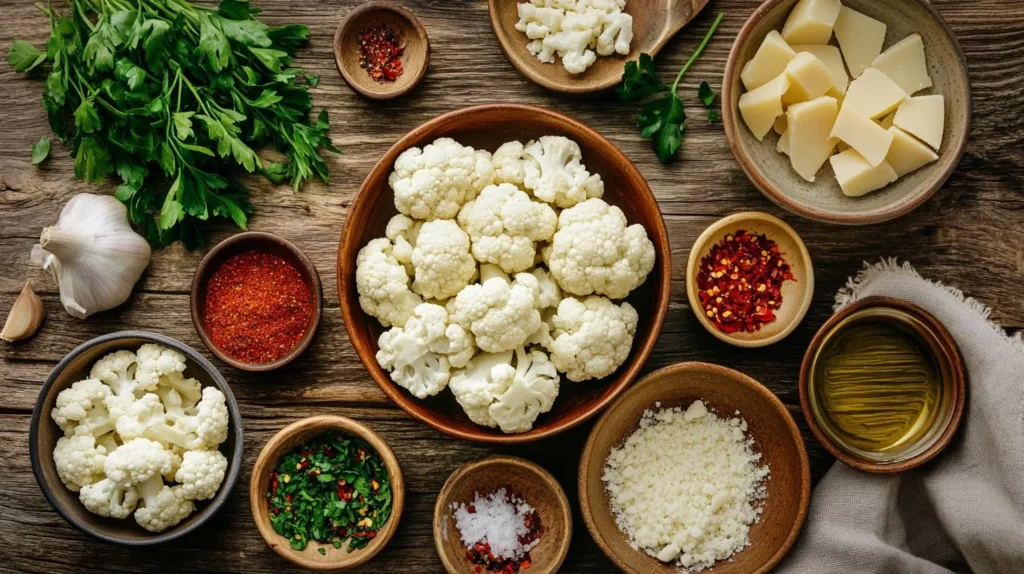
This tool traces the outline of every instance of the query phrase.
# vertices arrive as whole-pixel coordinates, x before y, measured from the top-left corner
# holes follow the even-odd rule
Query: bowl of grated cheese
[[[580,461],[578,484],[583,519],[597,544],[626,573],[713,572],[717,574],[746,574],[767,572],[781,561],[796,539],[805,520],[810,496],[809,464],[802,437],[786,407],[770,390],[746,375],[721,366],[703,363],[680,363],[649,374],[623,394],[601,417],[589,435]]]

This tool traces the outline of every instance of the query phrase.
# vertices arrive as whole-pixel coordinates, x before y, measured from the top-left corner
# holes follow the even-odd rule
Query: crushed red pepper
[[[796,280],[778,245],[763,234],[754,234],[742,229],[733,234],[728,235],[711,249],[708,255],[702,258],[697,277],[697,285],[700,291],[699,298],[705,315],[717,329],[727,334],[739,332],[754,332],[776,319],[775,311],[781,306],[783,299],[781,289],[784,282]]]
[[[360,50],[359,66],[365,69],[370,77],[378,82],[395,81],[403,72],[401,57],[404,51],[404,47],[399,40],[399,35],[395,30],[383,23],[379,23],[362,30],[359,34],[358,39]]]
[[[247,251],[230,257],[214,272],[206,286],[204,310],[204,325],[214,345],[233,359],[252,364],[265,364],[280,359],[293,349],[305,334],[313,315],[313,297],[299,270],[290,262],[280,256],[258,251]]]

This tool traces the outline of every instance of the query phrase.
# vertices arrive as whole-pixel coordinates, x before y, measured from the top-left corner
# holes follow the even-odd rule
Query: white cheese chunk
[[[851,149],[831,157],[830,162],[844,195],[855,197],[861,196],[884,187],[897,180],[897,174],[889,164],[884,161],[873,167],[868,161],[855,150]]]
[[[786,67],[785,72],[790,81],[790,87],[782,98],[783,103],[790,104],[804,102],[826,94],[832,86],[832,74],[822,61],[809,52],[802,52],[792,59]]]
[[[885,129],[892,128],[895,116],[895,112],[892,112],[883,118],[878,121],[879,125]]]
[[[767,83],[783,73],[788,63],[797,55],[777,31],[772,30],[766,37],[752,59],[745,64],[741,72],[741,80],[747,90],[753,90]]]
[[[849,145],[867,160],[873,168],[884,162],[894,136],[874,122],[860,115],[847,106],[843,106],[838,115],[830,134],[830,137],[838,138]]]
[[[789,130],[787,130],[781,134],[776,148],[778,152],[784,154],[788,156],[790,153],[790,145]]]
[[[835,22],[834,31],[847,65],[853,78],[858,78],[881,53],[886,31],[886,24],[843,5]]]
[[[831,73],[832,79],[832,90],[838,94],[845,94],[849,84],[849,77],[846,70],[840,50],[834,46],[828,45],[796,45],[791,48],[797,53],[807,52],[815,56],[828,68]]]
[[[897,109],[907,96],[905,92],[894,82],[877,69],[869,68],[858,78],[851,83],[844,100],[844,106],[869,119],[877,119]]]
[[[787,133],[790,159],[793,169],[808,182],[814,182],[818,171],[832,153],[837,140],[831,138],[830,133],[838,114],[838,105],[834,97],[822,96],[810,101],[794,104],[787,109]]]
[[[774,126],[774,131],[781,136],[783,134],[787,131],[788,123],[786,114],[781,114],[776,120]]]
[[[915,96],[906,100],[899,106],[894,119],[894,125],[917,137],[937,151],[941,145],[944,129],[944,120],[945,116],[944,99],[942,95]]]
[[[781,74],[775,79],[756,89],[745,93],[739,98],[739,110],[745,122],[758,141],[762,141],[765,135],[772,129],[777,117],[783,113],[781,97],[789,88],[790,82],[786,74]]]
[[[893,126],[888,130],[894,137],[885,161],[892,167],[898,177],[902,177],[938,159],[938,155],[930,148],[898,127]]]
[[[917,34],[912,34],[891,47],[881,54],[871,63],[871,67],[878,69],[891,79],[907,93],[911,95],[934,85],[928,73],[924,46],[921,36]]]
[[[842,7],[839,0],[799,0],[791,12],[782,30],[782,37],[790,44],[827,44],[830,40],[835,23]]]

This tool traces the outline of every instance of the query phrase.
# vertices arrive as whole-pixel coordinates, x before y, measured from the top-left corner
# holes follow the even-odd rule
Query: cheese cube
[[[772,128],[777,117],[783,113],[781,97],[790,87],[790,82],[786,74],[780,74],[777,78],[758,88],[742,94],[739,100],[739,110],[745,122],[758,141],[762,141],[764,137]]]
[[[934,151],[914,137],[897,127],[891,127],[888,131],[894,136],[893,141],[886,158],[886,162],[893,168],[899,178],[937,160],[938,156]]]
[[[814,182],[816,174],[832,153],[837,141],[829,136],[838,113],[838,105],[835,99],[828,96],[822,96],[810,101],[794,104],[787,109],[788,128],[787,132],[790,158],[792,166],[799,175],[809,182]]]
[[[803,102],[822,96],[832,87],[832,74],[825,64],[811,53],[805,52],[796,55],[790,62],[784,70],[790,81],[790,87],[782,98],[783,103],[789,104]]]
[[[852,197],[862,196],[885,186],[897,180],[897,174],[889,164],[884,161],[877,166],[873,166],[855,150],[852,149],[831,157],[830,162],[844,195]]]
[[[878,121],[879,125],[883,128],[887,130],[893,126],[895,116],[895,112],[893,112]]]
[[[840,50],[834,46],[828,45],[796,45],[791,48],[797,53],[807,52],[818,58],[830,70],[832,77],[832,89],[828,95],[839,94],[845,94],[848,88],[849,80]]]
[[[787,131],[788,124],[787,121],[787,115],[782,113],[776,120],[774,126],[774,131],[781,136],[783,134]]]
[[[790,143],[789,132],[787,129],[782,135],[781,133],[777,146],[777,151],[786,155],[790,155]]]
[[[944,120],[945,116],[944,99],[943,95],[928,95],[909,98],[900,105],[894,119],[894,125],[917,137],[937,151],[941,145],[944,129]]]
[[[782,30],[782,37],[790,44],[827,44],[831,37],[834,25],[841,9],[841,4],[839,0],[799,0],[791,12]]]
[[[790,60],[794,58],[796,54],[777,31],[772,30],[766,37],[752,59],[745,64],[741,72],[741,79],[746,90],[753,90],[765,84],[782,74]]]
[[[886,24],[847,7],[843,6],[835,22],[834,31],[847,65],[853,78],[858,78],[881,53],[886,31]]]
[[[924,46],[920,34],[912,34],[891,47],[875,59],[870,65],[886,75],[910,95],[934,85],[928,73]]]
[[[877,69],[869,68],[857,79],[850,84],[844,102],[844,106],[869,119],[877,119],[897,109],[906,98],[906,93],[894,82]]]
[[[858,114],[846,104],[840,111],[829,136],[842,140],[848,144],[867,160],[873,168],[879,165],[885,160],[894,136],[881,127],[877,123]]]

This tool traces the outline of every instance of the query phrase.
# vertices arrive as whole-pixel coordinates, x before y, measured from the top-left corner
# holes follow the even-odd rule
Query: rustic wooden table
[[[797,395],[798,365],[811,336],[830,314],[833,294],[865,261],[891,255],[913,262],[923,274],[961,287],[993,308],[993,317],[1009,329],[1024,327],[1024,297],[1019,293],[1024,265],[1024,118],[1024,2],[1018,0],[935,1],[956,32],[968,58],[974,92],[974,127],[961,165],[944,189],[917,211],[894,222],[865,228],[834,227],[799,219],[776,208],[748,182],[731,155],[720,124],[692,121],[678,161],[661,167],[633,125],[635,107],[618,104],[611,95],[577,100],[559,96],[527,83],[505,60],[492,33],[484,0],[403,0],[423,21],[434,47],[429,74],[415,92],[395,102],[375,103],[356,97],[335,70],[331,41],[336,26],[357,1],[256,0],[268,24],[303,23],[312,28],[312,43],[299,54],[298,64],[323,78],[313,92],[316,106],[330,109],[333,139],[345,155],[329,157],[332,185],[311,184],[300,195],[253,178],[255,212],[250,229],[274,232],[291,239],[313,259],[322,274],[326,299],[321,330],[309,351],[289,368],[267,375],[248,375],[219,363],[241,406],[247,438],[243,475],[226,507],[202,530],[160,548],[134,549],[97,542],[68,525],[48,506],[31,473],[28,451],[29,420],[42,380],[68,351],[91,337],[123,329],[145,329],[176,338],[209,355],[191,325],[188,295],[192,274],[203,253],[175,245],[157,253],[132,298],[121,307],[81,322],[62,312],[54,282],[28,260],[42,227],[54,223],[64,203],[79,191],[112,192],[113,185],[89,186],[74,180],[67,147],[57,146],[43,168],[30,166],[29,146],[49,132],[40,103],[42,81],[15,74],[7,64],[0,64],[0,307],[3,316],[27,278],[34,281],[50,313],[39,335],[24,344],[3,345],[0,373],[0,486],[0,569],[25,572],[118,571],[191,571],[281,572],[290,568],[263,543],[251,519],[247,496],[249,471],[262,446],[281,427],[307,415],[334,413],[368,422],[390,442],[403,466],[410,496],[398,532],[386,550],[362,570],[368,572],[440,572],[430,532],[434,499],[448,475],[463,463],[497,451],[525,456],[550,468],[574,500],[577,461],[589,424],[554,439],[522,447],[495,449],[451,439],[410,418],[392,404],[366,374],[348,341],[339,310],[335,278],[337,242],[353,195],[375,160],[406,131],[438,114],[469,105],[496,102],[524,102],[550,107],[586,122],[612,140],[636,163],[657,195],[671,235],[675,275],[668,321],[647,370],[682,361],[709,361],[736,368],[759,379],[778,394],[804,428]],[[803,236],[816,264],[817,292],[805,321],[789,339],[767,350],[741,350],[721,344],[699,326],[688,306],[681,273],[693,241],[714,219],[741,210],[764,210],[784,217]],[[681,88],[694,119],[700,117],[695,88],[702,79],[718,87],[732,39],[758,2],[754,0],[713,0],[703,14],[671,43],[657,62],[665,75],[680,68],[719,10],[727,14],[721,29]],[[45,18],[25,0],[0,0],[0,46],[5,51],[16,36],[43,45],[48,29]],[[577,513],[575,537],[563,572],[610,571],[614,568],[595,545]],[[815,481],[833,461],[806,431]],[[236,231],[222,224],[211,236],[214,243]]]

